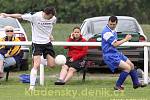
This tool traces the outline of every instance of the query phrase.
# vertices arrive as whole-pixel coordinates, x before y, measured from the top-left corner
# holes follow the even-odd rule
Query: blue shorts
[[[103,55],[104,62],[106,63],[111,70],[113,73],[117,67],[118,68],[119,65],[121,60],[126,62],[128,58],[121,53],[119,52],[115,53],[108,53]]]

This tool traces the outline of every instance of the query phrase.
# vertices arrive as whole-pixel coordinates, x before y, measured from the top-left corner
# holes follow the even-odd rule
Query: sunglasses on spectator
[[[13,30],[6,30],[6,32],[13,32]]]

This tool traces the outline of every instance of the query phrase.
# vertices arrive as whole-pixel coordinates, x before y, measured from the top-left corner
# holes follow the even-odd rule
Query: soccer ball
[[[55,63],[58,65],[64,65],[66,62],[66,57],[63,55],[57,55],[55,58]]]

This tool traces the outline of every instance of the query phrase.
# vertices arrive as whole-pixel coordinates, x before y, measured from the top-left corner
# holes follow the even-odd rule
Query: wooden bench
[[[89,69],[92,68],[100,68],[100,65],[102,65],[105,63],[99,61],[102,61],[102,56],[99,50],[97,49],[89,49],[87,54],[85,58],[84,59],[83,63],[85,63],[81,66],[82,68],[83,76],[82,81],[85,81],[86,74]]]

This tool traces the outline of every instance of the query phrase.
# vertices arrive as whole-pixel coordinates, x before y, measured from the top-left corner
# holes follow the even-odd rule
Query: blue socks
[[[126,78],[128,75],[128,73],[131,77],[133,84],[134,85],[138,85],[139,83],[138,76],[137,75],[137,71],[134,69],[129,72],[130,73],[123,71],[121,72],[119,78],[116,83],[116,86],[121,86],[124,82]]]
[[[136,69],[132,69],[134,70],[131,70],[129,74],[130,74],[133,84],[134,85],[138,85],[139,83],[138,77]]]
[[[116,83],[116,86],[121,86],[123,84],[129,73],[124,71],[123,70],[120,74],[119,78]]]

